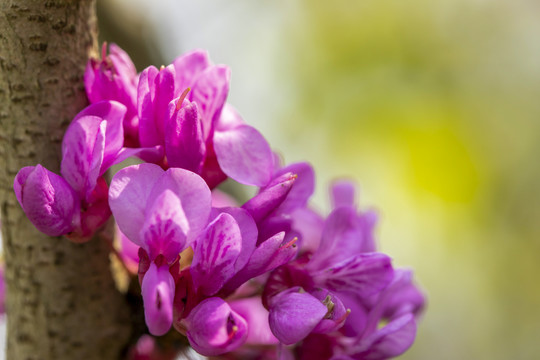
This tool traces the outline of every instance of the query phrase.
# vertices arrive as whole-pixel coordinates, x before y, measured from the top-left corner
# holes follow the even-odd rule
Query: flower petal
[[[175,291],[175,287],[174,280],[169,271],[168,265],[163,265],[158,268],[155,263],[151,263],[150,267],[144,276],[141,287],[141,290],[144,303],[145,315],[145,320],[151,334],[158,336],[164,335],[171,327],[173,319],[173,303]]]
[[[157,198],[157,196],[167,189],[171,190],[179,199],[183,210],[189,225],[189,230],[187,236],[187,245],[189,246],[206,226],[209,218],[211,207],[211,193],[205,181],[198,175],[190,171],[179,168],[170,168],[157,180],[150,195],[150,199]]]
[[[138,92],[139,135],[140,143],[142,147],[149,147],[157,145],[164,145],[165,125],[169,103],[173,100],[176,95],[176,90],[174,80],[175,74],[173,66],[170,65],[159,70],[152,66],[149,67],[142,72],[140,76]]]
[[[189,87],[193,87],[195,79],[199,76],[201,72],[210,66],[210,62],[206,51],[197,49],[177,57],[172,63],[175,70],[175,82],[180,92]]]
[[[169,114],[166,120],[165,147],[168,162],[171,167],[180,167],[200,174],[203,165],[206,148],[203,137],[201,121],[198,112],[197,104],[185,100],[180,110],[177,109],[177,98],[169,103]]]
[[[83,116],[70,124],[64,136],[62,144],[62,151],[61,174],[81,198],[85,198],[87,190],[91,190],[88,185],[90,173],[94,172],[93,181],[97,180],[97,174],[102,163],[96,163],[94,156],[94,148],[99,131],[103,131],[100,127],[103,118],[95,116]],[[103,133],[101,138],[104,142]]]
[[[284,344],[289,345],[299,342],[311,333],[311,332],[323,318],[327,312],[327,307],[309,293],[303,292],[299,292],[299,288],[294,288],[276,295],[272,300],[269,313],[269,325],[274,335]]]
[[[362,340],[358,346],[362,350],[354,352],[354,358],[359,358],[369,360],[381,360],[395,357],[403,353],[413,344],[416,334],[416,323],[413,315],[409,313],[393,320],[383,327]]]
[[[268,184],[271,180],[274,167],[274,156],[269,145],[261,134],[254,128],[248,125],[241,125],[232,129],[224,131],[215,131],[213,139],[215,152],[220,166],[224,173],[235,180],[243,184],[249,185],[264,186]]]
[[[139,139],[141,146],[146,147],[158,145],[162,145],[159,136],[158,130],[155,124],[153,106],[153,100],[155,96],[154,82],[159,70],[153,66],[150,66],[142,71],[139,77],[137,105],[139,120]]]
[[[193,261],[190,268],[196,289],[205,295],[210,296],[216,294],[224,284],[228,280],[235,274],[235,263],[242,249],[242,236],[238,225],[233,217],[226,213],[222,213],[212,222],[211,222],[195,243]]]
[[[170,265],[186,247],[186,240],[189,229],[189,224],[182,207],[180,199],[169,189],[165,189],[152,201],[151,205],[147,205],[147,209],[145,213],[145,222],[141,229],[140,236],[142,242],[142,246],[147,252],[151,261],[155,260],[158,255],[162,254]]]
[[[14,180],[14,190],[21,206],[29,219],[38,230],[50,236],[58,236],[67,234],[74,230],[80,226],[80,205],[76,194],[67,182],[61,177],[51,172],[39,165],[35,167],[26,167],[20,170]]]
[[[287,173],[291,173],[297,176],[294,185],[284,201],[279,207],[278,212],[290,214],[289,213],[296,209],[303,208],[307,205],[309,199],[313,193],[315,188],[315,176],[314,171],[310,164],[305,162],[297,163],[291,164],[281,169],[273,175],[275,178]]]
[[[244,204],[242,207],[249,212],[255,221],[259,223],[277,208],[278,208],[285,199],[293,186],[296,179],[295,175],[291,173],[287,173],[273,180],[271,184],[260,191],[260,193],[255,196]]]
[[[256,245],[258,234],[257,226],[249,213],[245,209],[234,207],[225,207],[227,208],[213,209],[212,216],[216,217],[221,213],[226,213],[232,216],[238,225],[241,233],[242,241],[242,246],[241,251],[235,263],[235,271],[237,272],[245,266],[254,251]]]
[[[238,112],[233,106],[226,102],[222,110],[221,115],[215,124],[215,131],[224,131],[231,130],[246,123],[244,121]]]
[[[188,327],[187,336],[191,346],[199,353],[206,356],[216,356],[233,350],[244,344],[248,331],[248,326],[245,320],[231,309],[229,305],[221,298],[213,297],[204,300],[193,309],[186,320]]]
[[[154,184],[165,172],[158,166],[153,164],[141,164],[124,168],[116,173],[111,182],[109,193],[109,204],[115,218],[120,229],[131,241],[140,246],[142,245],[142,240],[140,237],[140,231],[145,221],[145,212],[148,200]]]
[[[219,117],[227,97],[229,89],[230,71],[228,67],[222,66],[211,66],[202,71],[197,78],[189,95],[191,101],[196,102],[199,107],[202,120],[202,125],[205,142],[211,134],[215,122]]]
[[[338,329],[344,325],[345,321],[348,317],[350,312],[344,305],[340,298],[326,289],[319,288],[309,292],[326,306],[328,310],[325,316],[313,330],[314,333],[329,333]]]
[[[117,153],[122,149],[124,138],[123,128],[122,124],[127,110],[123,104],[115,101],[101,101],[87,107],[83,110],[74,118],[73,122],[76,122],[80,118],[87,116],[96,116],[102,119],[102,121],[106,121],[105,136],[104,156],[103,164],[100,170],[100,176],[112,165]]]
[[[334,182],[331,187],[331,194],[332,208],[334,209],[343,206],[347,206],[356,207],[355,198],[356,190],[356,186],[350,181],[343,180],[339,180]]]
[[[319,247],[314,254],[309,266],[313,268],[323,269],[329,267],[350,257],[353,255],[361,253],[363,249],[364,230],[355,209],[351,207],[339,207],[331,212],[326,221],[323,230]]]
[[[288,241],[284,241],[285,236],[285,232],[280,232],[263,242],[254,250],[247,263],[224,287],[224,292],[231,293],[242,284],[250,279],[272,270],[280,266],[289,262],[296,254],[298,250],[295,244],[295,240]]]
[[[393,277],[393,269],[391,264],[391,260],[387,255],[380,253],[366,253],[353,256],[335,265],[331,268],[312,273],[313,280],[320,286],[338,292],[353,293],[361,297],[367,297],[385,288],[391,281]]]

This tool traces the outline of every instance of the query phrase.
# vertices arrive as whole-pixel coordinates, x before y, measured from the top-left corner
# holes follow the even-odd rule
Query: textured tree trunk
[[[66,238],[52,238],[39,233],[27,219],[16,200],[12,188],[14,176],[21,167],[40,163],[51,171],[58,173],[60,160],[60,147],[63,133],[75,114],[86,105],[82,76],[87,58],[96,48],[95,0],[51,0],[43,1],[33,0],[15,1],[1,0],[0,5],[0,200],[7,287],[7,353],[8,359],[119,359],[130,332],[124,297],[116,290],[110,271],[109,253],[105,242],[96,239],[81,245],[70,243]]]

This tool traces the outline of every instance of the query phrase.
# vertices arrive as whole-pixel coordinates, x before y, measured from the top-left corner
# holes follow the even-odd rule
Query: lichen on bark
[[[85,244],[74,244],[63,238],[52,238],[38,232],[27,219],[16,200],[12,187],[13,179],[20,167],[39,164],[58,174],[63,133],[71,120],[87,103],[82,80],[85,65],[89,55],[96,51],[95,0],[90,0],[4,1],[0,2],[0,201],[7,288],[7,359],[119,359],[130,334],[127,309],[124,298],[116,289],[110,272],[109,251],[106,242],[95,239]]]

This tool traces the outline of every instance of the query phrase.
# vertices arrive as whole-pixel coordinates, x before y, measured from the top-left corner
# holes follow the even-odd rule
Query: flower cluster
[[[21,169],[15,179],[14,187],[19,203],[36,228],[51,236],[65,235],[75,242],[88,241],[113,214],[123,245],[120,257],[139,279],[147,328],[153,336],[162,336],[173,329],[186,336],[192,348],[203,355],[239,358],[364,359],[385,359],[399,355],[410,347],[416,335],[416,320],[424,305],[424,297],[414,284],[410,270],[395,269],[387,255],[377,252],[373,232],[377,216],[372,212],[360,212],[355,204],[355,187],[347,182],[338,182],[332,188],[333,211],[325,219],[308,206],[315,184],[314,170],[306,163],[282,165],[263,136],[244,121],[232,106],[226,103],[229,87],[229,69],[221,65],[213,65],[204,51],[197,50],[179,57],[160,69],[150,66],[138,74],[127,54],[112,44],[108,56],[104,45],[101,59],[90,59],[85,72],[85,87],[91,104],[76,116],[66,132],[62,146],[61,177],[38,165]],[[241,206],[215,187],[228,178],[260,188],[258,193]],[[103,176],[110,167],[134,155],[144,162],[118,170],[108,185]],[[145,335],[143,348],[151,352],[152,339]]]

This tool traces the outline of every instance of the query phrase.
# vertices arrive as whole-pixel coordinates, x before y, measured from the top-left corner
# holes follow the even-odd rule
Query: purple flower
[[[339,359],[366,359],[381,360],[398,356],[410,347],[416,335],[416,320],[424,306],[425,298],[412,281],[411,271],[397,269],[392,271],[388,257],[382,254],[371,252],[375,245],[372,232],[376,217],[373,212],[359,213],[354,200],[355,188],[351,183],[339,182],[332,187],[332,197],[334,209],[322,226],[319,245],[315,251],[309,250],[294,262],[275,270],[267,283],[263,299],[269,304],[270,315],[283,311],[279,302],[280,297],[291,292],[291,287],[300,286],[309,294],[327,304],[329,311],[297,347],[300,358],[307,359],[319,356],[324,346],[324,358]],[[274,333],[284,326],[293,326],[300,335],[302,327],[309,323],[284,320],[271,326]],[[313,233],[313,229],[300,228],[299,232],[304,236]],[[281,341],[297,340],[287,335]],[[312,217],[314,225],[320,222],[317,217]],[[286,334],[296,333],[292,330]]]
[[[165,171],[153,164],[141,164],[128,167],[119,171],[112,180],[109,192],[109,202],[119,228],[131,241],[140,246],[149,254],[151,262],[155,260],[159,255],[163,255],[169,264],[175,260],[179,253],[191,244],[207,224],[210,212],[211,194],[205,182],[198,175],[183,169],[172,168]]]
[[[248,326],[245,319],[232,310],[228,303],[221,298],[213,297],[203,301],[192,310],[190,314],[185,320],[188,329],[187,334],[188,339],[192,347],[201,354],[207,356],[216,356],[234,350],[243,344],[246,340],[248,332]]]
[[[176,289],[175,281],[171,274],[171,267],[177,265],[180,253],[193,243],[207,224],[210,213],[211,196],[210,191],[203,179],[196,174],[183,169],[172,168],[165,171],[155,164],[142,164],[128,167],[119,171],[112,180],[109,193],[109,202],[119,228],[132,242],[141,247],[139,254],[140,261],[139,274],[142,279],[142,289],[145,308],[145,319],[151,333],[155,335],[163,335],[173,324],[173,306]]]
[[[107,49],[107,44],[103,42],[101,60],[92,58],[88,61],[85,72],[84,79],[86,92],[90,102],[95,103],[105,100],[112,100],[117,101],[125,106],[127,110],[123,123],[126,145],[132,147],[138,146],[138,121],[136,103],[136,93],[138,78],[135,67],[127,54],[119,47],[115,44],[110,44],[110,54],[106,55]]]
[[[66,131],[62,144],[62,152],[61,173],[63,177],[76,193],[80,200],[81,218],[81,227],[74,232],[70,237],[84,239],[90,237],[97,229],[103,225],[110,216],[110,212],[107,199],[107,186],[102,176],[111,166],[125,157],[123,149],[123,132],[122,123],[126,110],[125,106],[117,102],[111,101],[101,101],[87,107],[76,116]]]
[[[371,300],[369,305],[364,304],[365,320],[363,327],[353,323],[348,324],[345,330],[349,336],[355,336],[355,346],[348,349],[348,353],[355,359],[385,359],[397,356],[406,351],[413,343],[416,333],[416,321],[424,306],[425,302],[424,296],[412,282],[412,273],[407,270],[399,269],[395,271],[393,280],[387,288]],[[382,328],[378,325],[383,321],[387,323]],[[352,302],[349,297],[348,302]]]
[[[122,121],[127,109],[119,103],[111,101],[102,101],[87,107],[76,116],[66,131],[62,144],[61,177],[39,166],[22,168],[14,180],[14,189],[20,204],[31,221],[39,230],[51,236],[69,235],[71,240],[77,242],[87,241],[95,231],[103,225],[110,215],[107,198],[107,185],[102,176],[108,168],[128,154],[122,149],[123,141]]]
[[[50,236],[58,236],[68,234],[80,227],[80,201],[76,193],[66,181],[61,177],[51,172],[39,165],[35,166],[25,167],[20,170],[14,180],[14,190],[18,201],[28,218],[38,230]]]
[[[280,341],[286,344],[296,343],[312,333],[330,333],[341,327],[351,311],[349,306],[341,299],[351,296],[355,299],[368,299],[377,294],[390,284],[394,275],[390,258],[382,253],[365,253],[364,240],[372,228],[367,228],[362,216],[358,215],[348,196],[342,196],[340,205],[329,215],[323,225],[317,250],[312,253],[307,253],[293,262],[283,266],[274,271],[267,282],[263,296],[264,302],[268,305],[270,313],[270,325],[273,332]],[[297,311],[306,311],[306,316],[292,316]],[[295,212],[295,207],[289,208]]]
[[[156,162],[165,168],[169,166],[185,168],[201,175],[212,189],[229,176],[241,183],[262,186],[270,181],[274,165],[274,156],[264,137],[254,128],[245,124],[236,111],[225,103],[229,88],[229,69],[221,65],[211,65],[206,52],[195,50],[176,59],[171,65],[159,69],[150,66],[141,73],[138,89],[139,138],[141,146],[164,146],[166,158]]]

